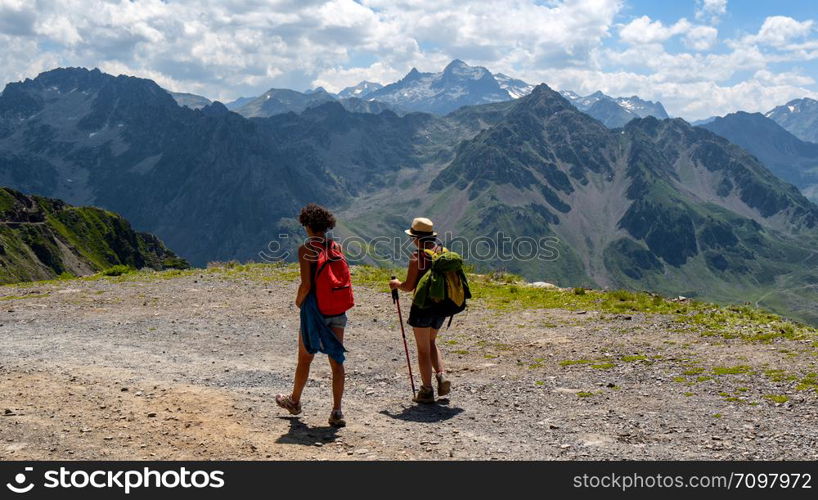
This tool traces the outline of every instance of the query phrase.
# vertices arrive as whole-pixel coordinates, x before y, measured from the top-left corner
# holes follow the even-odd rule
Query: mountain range
[[[632,121],[620,132],[611,131],[575,108],[562,97],[542,84],[529,96],[517,102],[501,120],[459,145],[454,159],[442,168],[429,185],[429,195],[419,202],[420,211],[469,238],[489,234],[553,236],[559,241],[559,257],[555,262],[519,261],[505,264],[508,268],[577,285],[637,288],[730,300],[757,298],[772,308],[786,303],[804,317],[815,319],[813,307],[780,284],[795,288],[813,285],[818,277],[811,269],[818,260],[810,246],[818,234],[818,209],[791,186],[776,178],[756,159],[718,135],[690,126],[681,119],[660,121],[652,117]]]
[[[123,214],[137,229],[152,232],[197,266],[212,260],[257,259],[273,239],[292,250],[302,232],[295,218],[301,205],[315,200],[338,211],[337,236],[373,237],[400,234],[414,215],[428,215],[442,228],[469,238],[498,236],[556,238],[557,259],[504,259],[496,253],[486,258],[469,257],[480,269],[501,268],[566,286],[626,287],[726,301],[752,301],[809,321],[818,321],[813,287],[817,280],[818,209],[795,188],[773,175],[758,159],[722,137],[678,119],[635,118],[613,131],[543,84],[522,97],[457,108],[444,116],[416,111],[402,116],[388,110],[377,114],[351,112],[334,99],[294,112],[247,118],[216,102],[197,109],[179,105],[173,96],[150,80],[70,68],[45,72],[34,79],[8,85],[0,96],[0,184],[78,204],[94,205]],[[469,78],[488,97],[496,88],[482,71],[462,71],[455,65],[449,73],[453,79]],[[418,74],[428,88],[442,79]],[[452,94],[426,101],[451,105]],[[391,95],[388,85],[365,96]],[[362,261],[380,260],[382,255],[357,256]]]
[[[340,102],[344,108],[352,112],[377,114],[387,109],[400,115],[410,112],[425,112],[444,115],[462,107],[517,99],[530,93],[535,86],[501,73],[493,74],[484,67],[471,66],[460,60],[454,60],[438,73],[422,73],[413,68],[403,79],[385,86],[377,82],[363,81],[333,94],[320,87],[303,92],[287,89],[271,89],[258,97],[243,97],[226,104],[227,108],[249,118],[266,117],[289,112],[301,113],[306,109],[334,100]],[[562,91],[563,96],[570,100],[578,109],[601,121],[610,128],[622,127],[633,118],[651,116],[663,119],[669,117],[661,103],[643,100],[636,96],[614,98],[598,92],[582,97],[571,91]],[[178,104],[193,109],[200,109],[212,103],[209,99],[194,94],[170,92]]]
[[[790,101],[782,106],[778,106],[765,114],[766,117],[772,119],[795,136],[804,141],[818,143],[818,101],[808,98],[803,98]]]
[[[198,95],[189,93],[177,92],[168,92],[180,106],[185,106],[191,109],[200,109],[210,105],[212,101],[205,97]]]
[[[773,120],[759,113],[736,112],[722,117],[717,117],[701,126],[725,138],[756,156],[775,175],[799,188],[812,202],[818,202],[818,144],[801,140],[786,130]]]
[[[504,88],[486,68],[470,66],[459,60],[454,60],[438,73],[422,73],[414,68],[402,79],[365,94],[365,98],[395,105],[407,110],[425,112],[444,115],[465,105],[473,105],[510,100],[512,96],[508,89]],[[513,92],[522,93],[518,88]]]
[[[287,89],[271,89],[260,96],[247,102],[234,110],[238,113],[248,118],[259,117],[267,117],[289,112],[300,113],[308,109],[327,102],[338,102],[346,109],[351,112],[377,114],[386,110],[402,113],[400,109],[380,101],[366,100],[356,97],[344,97],[340,98],[321,89],[308,93],[302,93]]]
[[[441,73],[422,73],[413,68],[402,80],[386,85],[365,81],[342,90],[337,94],[331,94],[321,87],[303,93],[286,89],[271,89],[260,96],[250,99],[244,98],[227,107],[247,117],[267,117],[288,112],[300,113],[306,109],[331,101],[338,101],[343,107],[352,112],[377,114],[387,109],[400,115],[410,112],[425,112],[443,115],[464,106],[511,100],[530,92],[532,86],[520,80],[516,80],[502,74],[494,75],[484,68],[470,66],[459,60],[454,60]],[[188,104],[177,99],[180,105]]]
[[[52,279],[61,275],[79,276],[103,270],[118,265],[137,268],[150,267],[155,269],[186,268],[188,264],[165,247],[159,239],[152,235],[134,231],[126,220],[116,214],[95,207],[72,207],[59,200],[26,195],[10,188],[0,188],[0,284],[34,280]]]
[[[337,97],[342,98],[348,98],[353,97],[360,98],[364,98],[369,94],[384,87],[380,83],[365,81],[363,81],[353,86],[347,87],[337,93]]]
[[[636,96],[614,98],[606,95],[599,91],[583,97],[571,91],[564,90],[559,93],[571,102],[576,108],[600,121],[609,128],[617,128],[622,127],[630,121],[636,118],[644,118],[650,116],[660,119],[670,118],[662,104],[658,102],[643,100]]]

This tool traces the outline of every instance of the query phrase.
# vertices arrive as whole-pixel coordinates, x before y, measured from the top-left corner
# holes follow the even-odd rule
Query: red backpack
[[[325,244],[314,242],[310,245],[314,252],[314,265],[313,286],[319,311],[326,316],[341,315],[355,305],[351,283],[351,278],[348,264],[340,246],[332,240],[327,240]]]

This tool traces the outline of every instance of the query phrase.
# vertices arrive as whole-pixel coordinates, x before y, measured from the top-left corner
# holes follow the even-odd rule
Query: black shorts
[[[411,326],[419,328],[431,328],[437,330],[441,328],[446,318],[445,316],[441,316],[430,312],[427,312],[417,308],[413,305],[410,310],[409,317],[407,323]]]

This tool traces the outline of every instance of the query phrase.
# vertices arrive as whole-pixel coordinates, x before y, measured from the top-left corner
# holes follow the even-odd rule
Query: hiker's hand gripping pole
[[[414,397],[416,393],[410,358],[408,348],[404,327],[400,305],[398,291],[397,289],[392,289],[391,291],[393,303],[396,305],[404,347],[412,391]],[[393,275],[390,279],[395,280],[397,277]]]

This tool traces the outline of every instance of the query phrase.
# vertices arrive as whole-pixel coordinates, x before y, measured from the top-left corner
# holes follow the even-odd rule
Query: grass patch
[[[645,355],[626,355],[621,358],[623,362],[630,362],[647,361],[649,358]]]
[[[789,401],[789,397],[785,395],[778,395],[769,394],[762,396],[766,399],[778,404],[783,404]]]
[[[699,367],[694,367],[696,368],[690,368],[684,371],[683,372],[684,375],[689,376],[699,375],[705,371],[704,369]]]
[[[769,343],[779,339],[794,340],[804,340],[815,336],[818,332],[814,328],[786,319],[762,309],[751,307],[734,305],[723,307],[713,307],[678,317],[676,321],[698,328],[704,337],[720,337],[728,339],[741,339],[752,342]]]
[[[595,393],[593,392],[581,391],[577,393],[577,396],[581,398],[590,397],[594,395]]]
[[[713,368],[711,372],[715,375],[728,375],[745,374],[752,373],[751,367],[746,365],[737,365],[732,367],[718,366]]]
[[[615,365],[614,363],[610,362],[602,362],[604,363],[595,364],[591,365],[591,368],[595,369],[604,370],[612,369]]]
[[[22,295],[18,295],[6,296],[0,297],[0,301],[22,300],[25,299],[32,299],[48,297],[51,294],[45,293],[36,294],[38,293],[31,293],[33,294]]]
[[[594,360],[581,359],[579,360],[564,360],[559,362],[559,365],[565,367],[565,366],[569,366],[583,364],[589,364],[594,363]]]
[[[785,370],[781,369],[766,369],[763,373],[767,378],[775,382],[792,381],[797,380],[798,377],[789,373]]]
[[[647,293],[622,290],[608,291],[591,290],[582,288],[565,290],[531,287],[519,276],[503,273],[494,273],[485,275],[469,275],[469,282],[473,296],[482,301],[489,307],[505,310],[538,309],[538,308],[576,310],[588,310],[617,313],[628,311],[671,314],[713,307],[693,301],[681,304]]]
[[[818,373],[811,372],[801,379],[796,387],[797,390],[812,390],[818,393]]]

